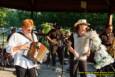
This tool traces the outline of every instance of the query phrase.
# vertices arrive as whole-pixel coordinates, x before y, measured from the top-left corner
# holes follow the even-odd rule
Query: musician
[[[50,45],[50,49],[51,53],[50,51],[51,54],[52,64],[55,68],[56,64],[56,54],[57,52],[60,64],[61,66],[63,63],[63,48],[62,39],[63,35],[61,31],[60,30],[60,25],[58,24],[53,24],[53,26],[54,28],[49,32],[47,36],[47,40],[48,40]]]
[[[109,49],[111,48],[114,38],[113,29],[112,25],[107,25],[105,28],[104,32],[101,34],[100,35],[101,41],[102,39],[102,44],[104,44],[107,48],[108,53],[113,57],[115,58],[115,54],[114,53],[115,51],[111,51],[111,53]]]
[[[102,44],[102,42],[100,38],[99,39],[99,34],[94,30],[93,30],[89,32],[89,34],[90,38],[89,36],[91,43],[90,48],[91,50],[94,54],[94,61],[95,61],[94,65],[96,69],[96,71],[100,73],[101,72],[114,72],[115,64],[114,60],[111,55],[110,57],[110,54],[108,54],[106,46]],[[96,76],[98,77],[99,76],[100,77],[100,75]]]
[[[33,61],[26,58],[25,58],[24,54],[25,55],[29,49],[30,45],[30,43],[34,41],[35,42],[39,41],[37,39],[37,37],[32,31],[34,27],[34,23],[32,19],[26,19],[24,20],[23,21],[21,25],[22,29],[20,32],[21,33],[14,33],[10,38],[8,42],[7,48],[6,49],[8,53],[11,53],[14,58],[14,63],[16,71],[16,76],[19,77],[36,77],[35,71],[35,67],[37,67],[37,64],[33,62]]]
[[[74,25],[74,28],[75,30],[70,37],[70,41],[68,41],[68,48],[70,52],[70,77],[77,77],[77,69],[79,66],[79,71],[83,73],[79,75],[81,76],[79,77],[86,77],[86,73],[84,72],[87,72],[87,59],[90,53],[89,48],[90,48],[89,45],[89,40],[87,36],[88,30],[88,25],[91,25],[85,20],[87,19],[82,19],[78,20]]]

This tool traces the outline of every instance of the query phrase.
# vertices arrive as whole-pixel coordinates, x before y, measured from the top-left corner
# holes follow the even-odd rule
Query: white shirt
[[[29,69],[37,66],[37,64],[35,64],[30,60],[24,57],[23,56],[24,53],[28,51],[29,50],[19,50],[15,52],[13,50],[14,47],[17,46],[22,45],[26,43],[30,44],[32,42],[24,36],[18,33],[14,33],[10,38],[8,44],[6,48],[6,50],[8,53],[12,53],[11,54],[14,58],[14,65],[16,65],[22,67],[26,69],[28,68]],[[34,33],[33,35],[34,41],[37,42],[38,40],[37,41],[37,37]]]
[[[85,35],[81,37],[77,37],[79,36],[75,33],[73,34],[74,42],[74,49],[75,49],[78,54],[79,52],[80,58],[78,59],[83,60],[87,60],[87,55],[82,55],[82,54],[90,52],[89,51],[89,40],[87,36]]]

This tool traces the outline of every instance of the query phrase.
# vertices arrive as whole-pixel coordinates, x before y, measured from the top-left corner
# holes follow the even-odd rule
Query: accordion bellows
[[[46,55],[49,51],[45,45],[39,42],[32,42],[30,48],[30,49],[27,54],[27,57],[33,61],[36,61],[41,63],[44,59],[46,56]]]

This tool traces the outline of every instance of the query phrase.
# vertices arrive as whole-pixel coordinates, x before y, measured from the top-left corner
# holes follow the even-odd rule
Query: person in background
[[[104,32],[101,34],[100,35],[101,41],[102,39],[102,44],[104,44],[106,46],[107,50],[107,51],[111,56],[115,58],[115,53],[114,55],[115,50],[114,48],[114,51],[111,51],[112,45],[114,44],[113,41],[114,43],[114,38],[113,29],[112,25],[107,25],[105,28]]]
[[[60,64],[61,66],[63,63],[63,51],[64,53],[63,48],[63,44],[62,39],[63,35],[61,31],[60,30],[60,25],[56,24],[53,24],[53,28],[54,27],[48,34],[47,37],[46,37],[49,43],[50,47],[49,46],[51,53],[50,51],[51,56],[52,64],[55,68],[56,64],[56,54],[58,54],[58,56]],[[48,60],[50,59],[49,57]]]
[[[81,19],[77,21],[74,25],[74,27],[75,31],[73,32],[68,40],[69,40],[67,44],[68,48],[68,49],[70,52],[70,71],[69,69],[70,73],[70,77],[77,77],[77,67],[79,67],[79,71],[81,72],[80,75],[80,77],[86,77],[86,73],[84,72],[87,72],[87,59],[90,54],[90,45],[89,40],[87,36],[88,30],[89,29],[88,25],[90,25],[87,21],[86,19]]]
[[[12,35],[9,39],[8,44],[6,48],[6,51],[12,55],[14,59],[14,63],[16,71],[16,76],[19,77],[36,77],[36,73],[35,69],[38,65],[31,60],[26,58],[24,57],[26,56],[23,56],[29,49],[31,42],[38,42],[37,36],[34,34],[32,30],[33,30],[34,26],[34,21],[31,19],[27,19],[23,20],[23,21],[21,25],[22,29],[19,34],[18,32],[12,34]],[[23,34],[20,34],[21,33]]]

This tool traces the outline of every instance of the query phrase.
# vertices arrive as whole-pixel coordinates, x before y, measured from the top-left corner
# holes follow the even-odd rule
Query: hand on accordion
[[[40,43],[38,42],[33,42],[32,41],[31,46],[35,46],[33,47],[39,49],[40,47]]]
[[[27,44],[23,44],[21,47],[21,49],[29,49],[30,45],[29,43],[25,43]]]
[[[19,50],[24,50],[29,49],[30,45],[31,44],[26,43],[21,45],[20,45],[13,48],[14,51]]]

